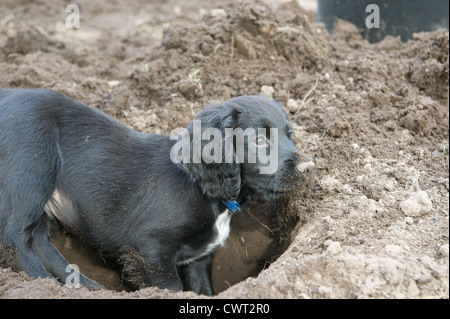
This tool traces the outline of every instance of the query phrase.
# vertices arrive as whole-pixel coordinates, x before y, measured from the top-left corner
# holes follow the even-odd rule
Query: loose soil
[[[233,231],[226,246],[217,252],[213,266],[214,288],[219,298],[449,298],[449,148],[448,127],[449,33],[445,30],[414,34],[413,39],[403,44],[399,38],[387,37],[380,43],[368,44],[353,25],[340,20],[335,34],[331,35],[294,1],[271,7],[263,2],[211,1],[72,1],[80,5],[81,25],[79,29],[66,28],[65,0],[31,1],[4,0],[1,5],[0,24],[0,87],[24,88],[40,87],[53,89],[98,108],[138,131],[169,134],[173,129],[186,127],[204,106],[241,95],[266,94],[287,107],[293,121],[297,146],[314,158],[318,168],[312,184],[299,190],[288,203],[269,203],[257,198],[248,211],[233,218]],[[0,298],[197,298],[193,292],[173,292],[153,287],[132,291],[122,283],[120,273],[105,262],[101,255],[59,228],[51,234],[55,244],[71,263],[79,265],[82,272],[105,285],[106,290],[68,289],[48,279],[32,279],[7,267],[0,268]]]

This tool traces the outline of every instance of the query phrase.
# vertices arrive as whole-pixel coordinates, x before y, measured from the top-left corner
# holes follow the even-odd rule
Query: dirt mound
[[[314,159],[319,169],[316,183],[307,194],[298,194],[284,209],[257,200],[248,213],[233,220],[233,232],[226,247],[218,252],[214,265],[214,285],[221,298],[449,298],[448,223],[448,98],[449,60],[448,31],[415,34],[412,40],[402,43],[399,38],[387,37],[381,43],[369,44],[352,24],[341,21],[334,36],[329,35],[324,26],[310,21],[309,16],[294,0],[272,9],[262,2],[173,2],[128,4],[78,1],[83,11],[80,30],[66,29],[58,0],[46,9],[29,2],[19,7],[14,0],[5,4],[8,14],[0,19],[0,87],[39,87],[52,88],[107,112],[135,129],[167,134],[174,128],[187,126],[198,111],[206,105],[241,95],[266,94],[286,106],[293,120],[297,145]],[[31,280],[24,274],[2,269],[0,273],[0,297],[114,298],[160,298],[197,297],[191,293],[176,293],[149,288],[133,292],[70,290],[47,280]],[[82,271],[113,289],[121,290],[120,274],[107,268],[94,251],[90,256],[74,238],[55,233],[53,239],[68,260],[80,265]],[[414,196],[420,190],[431,203],[430,209],[420,210],[423,203]],[[412,214],[402,208],[407,200],[420,214]]]

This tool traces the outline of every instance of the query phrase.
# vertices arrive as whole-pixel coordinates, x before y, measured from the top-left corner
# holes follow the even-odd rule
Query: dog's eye
[[[268,142],[265,136],[263,135],[259,135],[255,140],[255,144],[258,146],[265,146],[269,143]]]

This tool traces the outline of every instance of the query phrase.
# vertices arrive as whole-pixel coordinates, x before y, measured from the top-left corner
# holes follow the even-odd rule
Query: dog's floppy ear
[[[238,124],[239,110],[235,108],[229,103],[222,104],[208,107],[201,111],[187,129],[185,133],[189,135],[189,144],[190,155],[182,158],[179,164],[200,186],[204,194],[211,198],[225,200],[236,200],[240,190],[241,184],[241,177],[240,164],[236,160],[236,156],[233,144],[225,141],[225,132],[226,128],[234,129]]]

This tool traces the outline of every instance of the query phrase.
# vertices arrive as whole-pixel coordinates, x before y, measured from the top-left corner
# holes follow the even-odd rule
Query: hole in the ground
[[[279,257],[288,246],[290,233],[297,222],[291,218],[282,217],[285,209],[276,206],[265,203],[260,199],[256,199],[246,211],[234,216],[231,224],[232,230],[225,247],[219,248],[215,255],[212,273],[213,286],[216,294],[249,277],[255,276]],[[64,256],[68,262],[78,265],[82,273],[98,282],[108,289],[119,291],[131,291],[130,287],[123,283],[121,273],[107,262],[98,252],[86,246],[77,238],[58,228],[53,228],[52,233],[52,240],[57,248]]]
[[[286,225],[286,218],[281,218],[284,214],[284,208],[279,207],[265,203],[260,200],[253,203],[248,210],[233,217],[232,224],[232,231],[225,247],[219,248],[215,255],[212,274],[213,280],[213,285],[216,293],[226,290],[231,286],[247,278],[258,275],[262,270],[266,268],[280,256],[288,246],[290,237],[289,234],[295,225]]]

